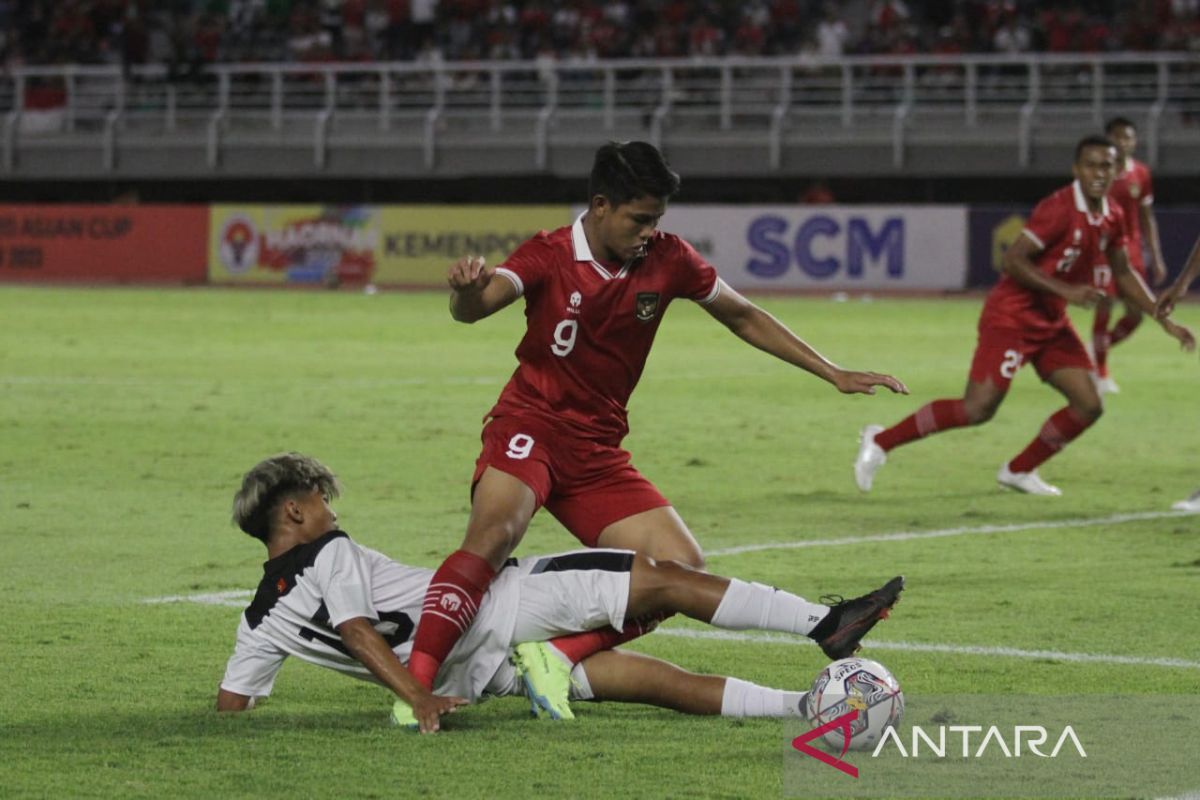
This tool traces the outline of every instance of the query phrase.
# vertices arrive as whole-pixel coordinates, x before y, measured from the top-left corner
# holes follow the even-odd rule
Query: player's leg
[[[721,715],[731,717],[803,717],[803,704],[806,693],[769,688],[733,678],[693,673],[668,662],[639,653],[610,650],[593,655],[579,665],[573,675],[577,682],[573,698],[648,704],[696,715]]]
[[[566,660],[561,652],[542,641],[568,630],[591,630],[601,626],[627,629],[627,620],[678,612],[729,630],[761,629],[806,635],[815,640],[830,658],[842,658],[856,651],[859,641],[879,620],[886,618],[904,585],[901,577],[864,596],[831,604],[815,603],[771,587],[713,575],[673,562],[658,562],[628,551],[592,550],[521,560],[521,588],[513,633],[514,662],[534,707],[556,719],[571,718],[568,700],[573,682],[578,683],[578,666]]]
[[[634,559],[630,575],[629,598],[624,612],[629,619],[667,613],[678,613],[720,628],[735,630],[757,629],[805,635],[817,642],[831,659],[843,658],[853,654],[863,636],[880,620],[887,618],[904,585],[903,577],[897,577],[872,593],[847,601],[839,599],[831,604],[814,603],[795,594],[759,583],[752,583],[702,572],[676,562],[660,562],[638,555]]]
[[[854,468],[856,483],[861,491],[870,491],[876,473],[886,463],[887,453],[899,446],[940,432],[970,425],[978,425],[990,420],[1003,401],[1012,378],[1021,363],[1021,345],[1018,337],[981,329],[979,341],[972,363],[968,385],[962,397],[939,399],[927,404],[889,428],[870,424],[862,430]]]
[[[1144,316],[1140,309],[1128,303],[1124,303],[1125,314],[1113,327],[1110,338],[1110,347],[1114,347],[1128,338],[1142,323]]]
[[[632,550],[657,560],[672,560],[697,569],[704,569],[705,561],[701,548],[684,521],[672,506],[664,506],[634,514],[607,525],[597,537],[597,547]]]
[[[598,459],[612,459],[612,470],[601,478],[590,482],[570,496],[551,498],[546,508],[587,546],[634,551],[656,559],[677,561],[699,569],[705,566],[701,549],[679,514],[647,479],[628,463],[628,454],[613,448],[591,454]],[[632,619],[621,631],[608,627],[553,639],[549,644],[570,664],[576,664],[593,654],[619,645],[646,634],[655,628],[665,615]],[[531,674],[535,684],[542,681],[536,671]],[[558,669],[550,662],[550,669]]]
[[[1036,471],[1039,466],[1080,435],[1099,419],[1103,411],[1103,403],[1090,374],[1091,362],[1081,341],[1073,328],[1068,325],[1032,355],[1032,360],[1041,378],[1060,392],[1068,400],[1068,406],[1057,411],[1046,420],[1038,434],[1021,453],[1001,467],[998,480],[1001,484],[1027,493],[1056,496],[1062,494],[1060,490],[1042,480]]]
[[[473,483],[471,512],[464,541],[436,570],[426,593],[409,663],[409,671],[428,688],[432,687],[441,664],[475,617],[482,598],[496,573],[523,537],[532,516],[544,500],[550,485],[547,449],[541,444],[542,432],[519,420],[495,420],[483,430],[483,450],[477,462]]]

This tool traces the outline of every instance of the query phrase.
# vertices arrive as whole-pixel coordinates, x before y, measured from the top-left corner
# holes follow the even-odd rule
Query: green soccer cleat
[[[575,719],[569,705],[570,675],[572,667],[549,650],[551,646],[543,642],[530,642],[517,645],[512,652],[512,661],[524,686],[535,716],[546,714],[553,720]]]
[[[415,731],[419,729],[419,724],[412,710],[411,706],[404,701],[397,699],[393,705],[391,716],[391,720],[393,724],[402,728]]]

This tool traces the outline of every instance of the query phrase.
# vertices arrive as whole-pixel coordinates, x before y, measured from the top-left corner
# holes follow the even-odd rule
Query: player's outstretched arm
[[[338,632],[347,648],[377,678],[412,707],[413,713],[418,722],[421,733],[433,733],[440,729],[440,715],[453,712],[457,707],[468,703],[464,698],[434,695],[424,688],[401,663],[386,642],[366,618],[356,617],[344,622],[337,627]]]
[[[1164,331],[1170,336],[1178,341],[1183,349],[1189,352],[1195,349],[1196,343],[1193,333],[1186,327],[1172,321],[1165,315],[1159,315],[1158,306],[1155,299],[1138,274],[1130,268],[1123,246],[1108,254],[1110,263],[1117,286],[1123,297],[1146,313],[1155,315]]]
[[[450,310],[452,317],[457,321],[471,323],[487,317],[514,301],[518,295],[516,287],[508,280],[493,280],[496,271],[488,268],[482,256],[464,256],[449,269],[447,280],[451,289]]]
[[[715,300],[702,307],[740,338],[753,346],[807,371],[827,381],[844,393],[874,394],[876,386],[884,386],[893,392],[907,394],[909,390],[901,381],[889,375],[871,372],[845,370],[829,361],[776,318],[745,298],[722,281],[720,290]]]
[[[1156,302],[1155,316],[1160,319],[1164,318],[1172,312],[1176,301],[1186,293],[1189,285],[1200,275],[1200,238],[1198,238],[1181,273],[1173,283]]]
[[[1150,262],[1149,266],[1151,282],[1155,286],[1159,286],[1166,280],[1167,272],[1163,256],[1160,236],[1152,204],[1140,204],[1139,209],[1141,227],[1150,251]]]

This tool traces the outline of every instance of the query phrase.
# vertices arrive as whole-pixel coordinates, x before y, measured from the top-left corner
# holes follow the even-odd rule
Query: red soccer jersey
[[[602,264],[594,258],[584,234],[581,217],[571,226],[540,233],[524,243],[496,271],[512,282],[526,300],[527,330],[515,353],[520,363],[489,415],[533,412],[569,427],[576,435],[617,444],[628,431],[626,404],[641,375],[662,316],[671,300],[680,296],[706,305],[716,298],[720,285],[716,271],[683,238],[656,231],[645,256],[620,266]]]
[[[1144,269],[1141,233],[1140,206],[1153,204],[1153,191],[1150,170],[1145,164],[1135,159],[1130,158],[1126,170],[1115,178],[1109,190],[1109,198],[1120,207],[1125,216],[1127,232],[1127,249],[1131,263],[1136,267]]]
[[[1033,261],[1042,273],[1070,283],[1106,286],[1108,277],[1097,273],[1108,268],[1105,250],[1125,244],[1125,223],[1121,210],[1106,198],[1099,214],[1089,213],[1080,183],[1076,181],[1046,197],[1035,207],[1022,233],[1042,249]],[[988,294],[979,325],[999,328],[1018,329],[1035,334],[1052,332],[1067,323],[1066,301],[1057,295],[1025,287],[1005,273]]]

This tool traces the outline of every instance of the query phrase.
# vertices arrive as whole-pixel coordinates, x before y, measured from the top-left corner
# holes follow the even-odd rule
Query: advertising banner
[[[206,280],[205,255],[209,209],[203,206],[47,205],[18,206],[0,206],[0,282],[161,283],[197,283]]]
[[[722,206],[670,205],[659,227],[689,240],[734,288],[754,290],[957,290],[966,286],[967,209],[960,206]]]
[[[399,287],[444,287],[449,266],[464,255],[482,255],[494,266],[538,230],[557,228],[571,221],[567,205],[555,206],[212,206],[211,239],[208,252],[209,278],[214,283],[290,284],[338,285],[371,283]]]
[[[968,285],[973,288],[991,287],[999,277],[1004,250],[1021,233],[1032,207],[982,207],[971,209],[969,227],[969,268]],[[1156,210],[1155,215],[1167,269],[1172,279],[1184,265],[1200,229],[1200,210]]]

